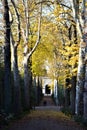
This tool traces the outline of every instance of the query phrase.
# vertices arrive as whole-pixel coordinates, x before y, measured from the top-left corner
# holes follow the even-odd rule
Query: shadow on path
[[[79,125],[75,122],[69,117],[65,115],[60,111],[60,107],[56,106],[55,105],[50,97],[44,97],[40,105],[41,106],[36,107],[35,111],[31,111],[31,113],[22,118],[23,119],[13,121],[8,127],[8,128],[2,130],[86,130],[86,129]],[[46,102],[45,107],[43,103],[45,100]]]
[[[52,96],[44,96],[40,104],[40,106],[55,106],[55,105],[51,97]]]
[[[56,106],[51,97],[52,96],[44,96],[39,106],[35,107],[36,110],[47,110],[60,111],[61,107],[60,106]]]

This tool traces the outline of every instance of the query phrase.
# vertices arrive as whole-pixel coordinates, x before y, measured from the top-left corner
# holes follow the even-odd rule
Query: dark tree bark
[[[37,94],[38,98],[37,96],[38,101],[38,105],[39,105],[40,99],[40,81],[39,76],[38,76],[37,89]]]
[[[71,81],[71,87],[70,98],[71,96],[70,100],[71,98],[70,102],[71,110],[72,114],[75,114],[75,108],[76,94],[76,74],[72,74]],[[77,44],[77,34],[76,25],[72,25],[71,32],[70,30],[70,35],[69,39],[72,40],[74,37],[74,43],[72,44]],[[75,69],[77,67],[77,63],[74,63],[73,67],[72,65],[72,69]],[[76,54],[73,55],[76,56]],[[73,29],[73,30],[72,31],[72,29]],[[76,51],[76,53],[77,53],[77,52]]]
[[[5,39],[4,44],[4,70],[5,74],[4,85],[4,108],[6,113],[12,112],[11,111],[11,58],[10,43],[10,27],[9,12],[8,1],[6,0],[2,0],[4,12],[4,18],[3,16],[4,20],[4,29],[5,27],[4,34],[4,41]]]
[[[86,69],[85,74],[85,78],[84,91],[84,99],[83,97],[84,105],[84,119],[86,119],[87,121],[87,60],[86,62],[85,71]],[[86,54],[87,52],[87,47],[86,49]]]
[[[84,34],[83,32],[83,41],[85,44],[85,79],[84,82],[85,80],[84,87],[84,92],[83,96],[84,108],[83,115],[85,120],[86,119],[87,121],[87,5],[86,7],[87,0],[84,0],[84,8],[83,12],[84,10],[83,15],[84,25],[83,30]]]
[[[31,57],[33,53],[36,49],[40,41],[40,34],[41,24],[41,20],[42,6],[40,5],[38,21],[38,33],[36,42],[33,48],[31,49],[33,50],[30,50],[28,45],[29,41],[29,35],[30,23],[29,19],[30,21],[29,17],[30,13],[29,15],[29,9],[28,0],[24,1],[23,2],[25,15],[26,23],[25,22],[26,26],[25,28],[22,28],[23,33],[21,34],[23,34],[24,42],[24,58],[23,62],[24,68],[24,92],[25,104],[25,108],[28,109],[30,108],[30,88],[31,86],[30,81],[31,77],[31,73],[29,69],[29,62]]]
[[[87,53],[86,55],[87,51],[86,53],[87,41],[87,39],[86,41],[87,37],[87,17],[86,19],[87,15],[86,16],[87,12],[86,3],[87,1],[85,0],[83,0],[82,3],[82,9],[80,15],[80,19],[77,18],[77,19],[79,22],[81,18],[80,28],[81,27],[79,30],[81,30],[82,36],[81,34],[81,39],[79,52],[79,56],[78,69],[77,78],[76,93],[76,114],[79,115],[83,116],[83,113],[85,118],[85,116],[84,112],[85,114],[84,108],[87,103],[85,102],[87,99],[85,101],[85,95],[86,93],[84,91],[84,86],[86,83],[85,77],[86,71],[86,62],[85,62],[87,55],[86,57]],[[79,15],[78,16],[79,18]]]
[[[15,46],[16,47],[12,47],[12,55],[13,59],[12,57],[13,64],[12,68],[13,66],[13,72],[14,86],[14,105],[13,110],[16,115],[20,114],[22,111],[21,99],[21,95],[20,84],[20,77],[18,67],[18,61],[17,57],[18,59],[17,54],[17,47]],[[14,46],[14,45],[15,44],[11,45]],[[14,42],[13,40],[12,42]]]
[[[72,114],[75,114],[75,105],[76,93],[76,76],[73,76],[71,80],[71,110]]]
[[[17,52],[18,46],[20,43],[21,38],[20,23],[20,16],[18,10],[18,8],[17,8],[15,3],[14,0],[11,0],[12,4],[14,8],[16,21],[17,21],[17,28],[16,33],[17,31],[17,36],[14,40],[12,29],[11,32],[11,38],[12,52],[12,67],[13,71],[14,85],[14,111],[16,115],[20,114],[22,110],[21,100],[21,96],[20,83],[20,77],[18,67],[18,56]]]
[[[68,109],[70,105],[70,88],[69,87],[70,83],[70,79],[68,78],[67,77],[66,82],[65,95],[65,108]]]
[[[29,92],[30,96],[29,99],[30,97],[30,104],[29,102],[30,106],[30,110],[32,107],[32,89],[33,85],[32,72],[32,55],[29,60],[29,82],[30,86],[29,89],[30,94]]]
[[[34,76],[33,83],[34,90],[35,96],[35,105],[37,105],[37,89],[36,80],[36,76]]]

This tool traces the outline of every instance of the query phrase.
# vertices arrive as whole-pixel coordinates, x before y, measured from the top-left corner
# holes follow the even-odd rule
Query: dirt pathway
[[[48,106],[44,106],[36,107],[36,110],[34,111],[30,111],[32,112],[21,119],[17,121],[12,121],[14,122],[10,124],[8,128],[2,129],[5,130],[85,130],[85,128],[83,128],[75,122],[73,120],[72,121],[70,117],[68,117],[61,112],[60,111],[58,108],[59,107],[53,106],[53,104],[51,104],[52,106],[51,107],[49,103],[48,103],[49,105]],[[52,100],[50,99],[49,98],[50,102],[49,100],[48,102],[53,103],[51,102],[50,101]]]
[[[41,100],[40,106],[45,106],[43,105],[48,106],[55,106],[55,105],[51,97],[49,96],[44,96],[42,102]],[[44,104],[45,103],[47,104]]]
[[[7,127],[9,128],[4,130],[86,130],[80,126],[68,117],[63,114],[62,112],[58,112],[49,110],[48,112],[48,110],[44,111],[36,110],[37,111],[32,111],[31,114],[30,114],[18,121],[15,121],[9,125],[11,126]]]

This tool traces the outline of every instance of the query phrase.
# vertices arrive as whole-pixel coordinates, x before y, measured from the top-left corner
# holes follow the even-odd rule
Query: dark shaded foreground
[[[10,124],[10,125],[2,129],[0,129],[1,130],[87,130],[75,122],[69,117],[65,115],[60,111],[60,107],[56,106],[55,105],[52,100],[51,97],[44,97],[39,107],[38,108],[37,106],[35,111],[30,111],[32,112],[21,119],[19,120],[15,120],[11,123]],[[44,99],[46,102],[45,106],[44,104]]]
[[[15,121],[8,126],[8,128],[3,129],[6,130],[85,130],[85,128],[83,128],[75,122],[68,117],[66,116],[61,112],[53,111],[51,110],[47,111],[49,110],[44,111],[36,110],[37,111],[32,111],[31,113],[20,120],[16,121]]]

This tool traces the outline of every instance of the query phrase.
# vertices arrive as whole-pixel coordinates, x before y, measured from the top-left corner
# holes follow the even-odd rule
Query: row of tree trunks
[[[87,109],[86,111],[87,103],[87,9],[86,4],[87,0],[83,0],[82,19],[82,28],[78,30],[80,30],[82,31],[82,35],[80,47],[79,56],[79,61],[77,78],[76,95],[76,114],[79,115],[84,115],[84,118],[87,119]],[[5,27],[4,36],[5,41],[3,42],[5,43],[4,50],[4,62],[5,71],[4,90],[4,103],[5,112],[7,113],[11,112],[11,100],[12,102],[11,95],[11,59],[10,44],[11,28],[10,24],[9,11],[8,1],[6,0],[2,0],[4,9],[4,23]],[[24,11],[25,11],[26,26],[23,32],[24,32],[24,62],[23,60],[24,66],[24,91],[25,105],[25,109],[30,109],[30,94],[32,83],[32,75],[31,70],[29,67],[29,61],[32,54],[35,50],[40,41],[40,34],[41,18],[41,14],[42,10],[40,5],[39,15],[38,30],[38,35],[36,43],[33,49],[31,50],[30,51],[28,47],[29,39],[29,15],[28,0],[25,1],[24,3],[24,0],[23,1],[25,9]],[[12,45],[13,49],[13,63],[14,81],[14,109],[16,110],[15,113],[19,113],[19,112],[21,109],[20,95],[19,76],[17,58],[17,46],[14,46],[14,44]],[[71,103],[72,113],[74,113],[75,109],[75,84],[76,82],[75,77],[72,76],[72,80],[71,97]],[[76,24],[79,24],[79,19],[78,15],[79,13],[78,8],[79,4],[79,0],[72,0],[73,6],[72,5],[73,11],[75,16],[74,16]],[[66,89],[66,106],[69,106],[69,101],[68,103],[67,100],[70,101],[70,97],[68,94],[69,93],[69,89]],[[70,39],[71,41],[71,37],[70,35]],[[76,41],[76,37],[75,35],[75,39]],[[12,42],[13,43],[14,43],[13,39]],[[11,0],[12,2],[14,1],[12,0]],[[39,84],[37,85],[40,86]],[[67,97],[68,96],[69,96],[69,98]],[[17,11],[16,9],[15,11]],[[38,82],[39,83],[39,79]],[[39,92],[39,89],[38,90]],[[39,100],[39,97],[38,98]],[[16,108],[18,109],[15,109]]]
[[[5,27],[4,34],[4,40],[5,38],[4,45],[4,72],[5,76],[4,83],[4,108],[6,113],[9,114],[7,113],[11,112],[11,58],[10,43],[10,25],[9,10],[8,1],[6,0],[2,0],[3,4],[4,14],[3,20],[4,18],[4,29]]]
[[[87,51],[86,47],[87,49],[87,4],[86,6],[87,0],[83,0],[81,4],[83,5],[79,5],[80,3],[80,1],[78,0],[72,0],[72,8],[75,22],[76,22],[77,29],[79,33],[80,39],[80,43],[79,56],[78,69],[77,78],[76,93],[76,114],[79,115],[83,116],[84,114],[84,118],[87,119],[87,112],[86,107],[87,109],[87,104],[86,99],[87,101],[87,97],[86,93],[87,94],[86,89],[87,85],[86,87],[87,84],[86,81],[87,83],[86,74],[87,70],[85,69],[87,69],[86,64],[87,64],[86,62],[87,56],[86,56]],[[79,7],[79,6],[81,6],[81,11]]]
[[[20,82],[18,66],[18,57],[17,52],[18,44],[19,44],[21,39],[20,35],[20,21],[19,14],[14,1],[12,0],[11,1],[13,5],[15,12],[15,16],[16,14],[18,28],[16,29],[18,29],[17,33],[18,39],[14,40],[11,28],[11,23],[9,15],[9,9],[8,2],[7,0],[3,0],[4,14],[4,19],[5,33],[4,40],[5,38],[4,57],[4,64],[5,72],[4,89],[4,108],[6,113],[9,113],[13,111],[17,115],[22,111],[21,98]],[[26,26],[24,30],[24,58],[23,62],[24,68],[24,109],[30,109],[30,93],[32,85],[32,78],[31,65],[29,65],[29,62],[32,54],[35,50],[39,43],[40,39],[40,34],[41,22],[41,18],[42,6],[40,5],[39,15],[38,20],[39,18],[38,27],[38,34],[36,43],[33,49],[32,47],[32,50],[29,50],[28,46],[29,38],[29,15],[28,0],[26,0],[26,2],[23,1],[24,6],[25,10],[24,10],[25,12]],[[12,65],[14,84],[13,88],[14,94],[13,94],[14,96],[12,96],[12,91],[11,78],[11,55],[12,57]],[[13,110],[12,109],[12,97],[13,97],[14,101]],[[12,54],[11,51],[11,42],[12,44]]]
[[[74,76],[70,79],[67,78],[66,82],[65,95],[65,109],[68,110],[70,109],[71,112],[74,116],[75,112],[75,106],[76,92],[76,76]],[[71,87],[68,86],[71,84]]]
[[[83,20],[82,29],[82,38],[80,46],[80,50],[79,57],[80,55],[79,62],[78,77],[77,92],[78,97],[77,106],[77,114],[80,115],[82,114],[86,120],[87,118],[87,112],[86,110],[87,104],[86,100],[87,100],[86,90],[85,92],[86,88],[85,90],[86,86],[87,88],[86,83],[87,85],[86,81],[87,83],[86,74],[87,69],[86,67],[87,51],[86,47],[87,49],[87,9],[86,4],[87,0],[85,0],[83,1],[82,16],[82,22]]]
[[[74,65],[70,66],[68,64],[68,66],[70,70],[71,73],[72,71],[72,75],[71,78],[66,78],[66,82],[65,97],[65,107],[66,109],[70,108],[72,114],[74,115],[75,113],[75,106],[76,92],[76,74],[73,74],[72,70],[76,68],[77,66],[75,62]],[[73,25],[71,24],[68,30],[69,40],[71,43],[69,46],[71,46],[73,43],[74,45],[77,44],[77,33],[76,26],[74,23]],[[70,59],[73,55],[69,56],[68,55],[68,60],[70,60]],[[72,39],[74,39],[73,42],[72,44]],[[74,56],[76,56],[75,53]]]

